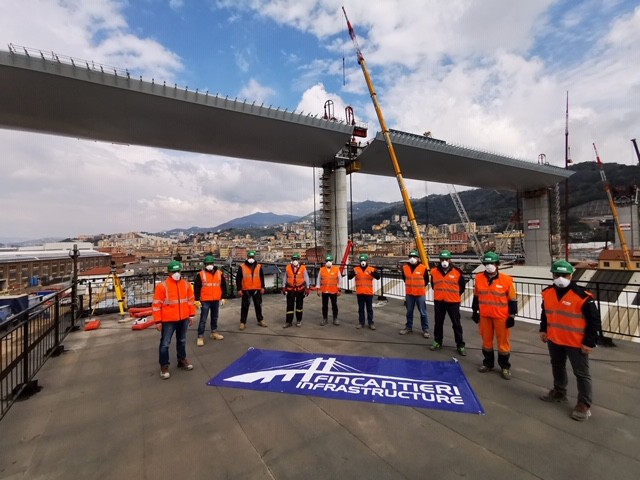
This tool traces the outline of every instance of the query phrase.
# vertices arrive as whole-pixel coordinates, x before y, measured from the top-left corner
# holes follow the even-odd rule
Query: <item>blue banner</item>
[[[207,385],[324,397],[337,399],[401,405],[476,414],[484,414],[483,408],[468,382],[459,363],[455,359],[448,362],[368,357],[313,353],[300,353],[265,350],[251,348],[240,358],[209,381]]]

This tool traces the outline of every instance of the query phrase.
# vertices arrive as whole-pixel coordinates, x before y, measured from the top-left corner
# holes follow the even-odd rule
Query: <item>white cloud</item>
[[[260,84],[256,79],[253,78],[249,80],[248,85],[246,85],[239,91],[238,96],[241,99],[249,99],[254,100],[258,103],[267,102],[274,96],[276,92],[271,88]]]

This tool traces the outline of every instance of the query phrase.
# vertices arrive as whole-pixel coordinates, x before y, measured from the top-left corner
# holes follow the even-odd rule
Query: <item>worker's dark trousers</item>
[[[583,353],[580,348],[574,347],[570,347],[556,344],[551,341],[547,341],[551,361],[554,384],[554,388],[561,392],[566,393],[568,381],[566,366],[566,361],[568,357],[577,381],[578,396],[577,397],[578,402],[591,406],[592,398],[592,382],[589,369],[588,355]]]
[[[286,323],[293,323],[294,312],[295,313],[296,321],[301,323],[303,314],[303,304],[305,296],[305,290],[299,291],[287,291],[286,298],[287,303],[286,316]]]
[[[249,308],[252,299],[253,300],[257,321],[259,322],[263,320],[262,309],[262,295],[260,290],[243,290],[241,301],[241,315],[240,322],[245,324],[247,320]]]
[[[434,331],[434,340],[441,345],[443,344],[443,327],[446,314],[448,313],[451,320],[454,334],[455,343],[457,348],[464,347],[465,343],[463,339],[463,331],[460,319],[460,304],[456,303],[441,301],[434,301],[434,314],[435,320]]]
[[[333,320],[337,319],[338,315],[337,297],[337,293],[332,294],[330,293],[322,293],[322,318],[327,320],[328,312],[328,306],[329,300],[331,301]]]

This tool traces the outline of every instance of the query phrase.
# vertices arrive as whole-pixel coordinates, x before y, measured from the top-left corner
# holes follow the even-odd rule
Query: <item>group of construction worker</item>
[[[588,357],[595,345],[600,327],[600,316],[592,295],[572,280],[574,269],[570,263],[560,260],[551,265],[553,284],[542,291],[542,303],[539,339],[547,344],[552,366],[553,388],[541,397],[543,401],[556,403],[567,402],[567,379],[566,362],[568,357],[577,380],[578,401],[570,417],[579,421],[587,420],[591,415],[592,389]],[[186,357],[186,331],[193,323],[197,307],[201,310],[197,333],[197,346],[203,346],[207,320],[210,315],[210,338],[217,341],[225,338],[217,331],[220,304],[224,305],[227,294],[226,277],[214,263],[214,257],[208,254],[204,260],[204,267],[195,277],[193,286],[181,276],[182,265],[176,259],[168,264],[168,277],[156,286],[153,302],[153,315],[161,333],[159,352],[160,374],[162,379],[169,379],[169,347],[175,331],[178,367],[185,370],[194,369]],[[443,346],[445,316],[450,315],[457,353],[466,356],[460,313],[461,300],[467,281],[461,270],[452,264],[451,251],[441,250],[436,266],[430,269],[421,262],[418,251],[412,250],[402,269],[402,277],[405,284],[406,324],[399,332],[403,336],[413,332],[413,314],[416,306],[419,312],[423,338],[430,339],[426,300],[428,284],[432,286],[435,318],[431,351],[441,350]],[[496,361],[494,344],[497,345],[497,363],[501,378],[511,380],[510,345],[510,330],[514,325],[518,307],[515,285],[512,277],[500,271],[500,259],[497,253],[487,251],[481,259],[485,270],[475,275],[471,319],[477,324],[482,341],[482,364],[477,371],[484,373],[494,371]],[[236,273],[237,294],[241,298],[240,331],[245,329],[250,305],[253,301],[258,326],[267,327],[262,314],[262,296],[265,292],[264,272],[254,250],[250,250]],[[284,272],[282,294],[286,296],[285,328],[302,325],[304,299],[309,295],[311,288],[308,271],[296,252]],[[358,308],[357,330],[366,326],[376,331],[373,308],[374,280],[380,280],[380,270],[368,264],[368,254],[360,254],[358,265],[348,271],[348,280],[354,279]],[[339,326],[337,298],[340,294],[341,270],[333,264],[333,255],[327,255],[317,275],[316,292],[322,299],[321,327],[327,325],[330,301],[333,325]]]

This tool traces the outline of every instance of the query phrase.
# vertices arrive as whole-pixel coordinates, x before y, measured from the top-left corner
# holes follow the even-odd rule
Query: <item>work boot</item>
[[[162,367],[161,365],[161,370],[160,375],[161,379],[168,379],[170,378],[169,365],[163,365]]]
[[[256,323],[261,327],[268,327],[267,323],[263,320],[259,321]]]
[[[404,327],[403,329],[399,331],[400,336],[401,335],[405,335],[410,334],[412,333],[412,329],[408,328],[409,327]]]
[[[320,325],[323,326],[327,325],[328,324],[328,320],[327,318],[323,318],[320,322]]]
[[[432,351],[436,351],[441,349],[442,347],[441,343],[434,341],[432,345],[428,348]]]
[[[493,371],[494,367],[490,367],[485,365],[481,365],[483,366],[479,367],[478,372],[482,373],[486,373],[492,371]]]
[[[358,323],[355,328],[358,329],[362,329],[364,326],[364,324],[360,323]]]
[[[457,351],[459,355],[464,356],[466,356],[466,350],[464,346],[459,346],[461,347],[457,347]]]
[[[567,402],[568,401],[567,397],[565,393],[553,387],[548,393],[541,396],[540,395],[540,399],[546,402],[557,403]]]
[[[224,336],[216,332],[211,332],[210,337],[211,339],[216,340],[223,340],[224,338]]]
[[[571,418],[577,421],[586,421],[591,415],[590,407],[583,403],[578,402],[573,411],[571,415]]]
[[[501,370],[501,374],[502,378],[506,380],[510,380],[511,378],[511,374],[510,369],[506,368],[502,368]]]
[[[204,346],[204,338],[202,336],[198,336],[197,341],[196,343],[198,347]]]
[[[423,336],[425,339],[429,339],[431,336],[429,331],[428,330],[424,330],[426,331],[423,331]]]
[[[333,325],[338,326],[340,325],[340,321],[336,318],[334,318],[333,321]]]
[[[302,323],[302,321],[297,321],[296,323],[296,327],[301,327]]]
[[[288,322],[284,322],[286,323],[281,327],[284,329],[291,327],[292,327],[292,323]]]
[[[239,328],[240,331],[245,330],[246,326],[246,324],[241,322]]]
[[[193,365],[185,358],[185,359],[178,361],[178,366],[180,369],[189,371],[193,369]]]
[[[375,327],[374,323],[370,323],[368,326],[370,330],[376,330],[376,325]]]

